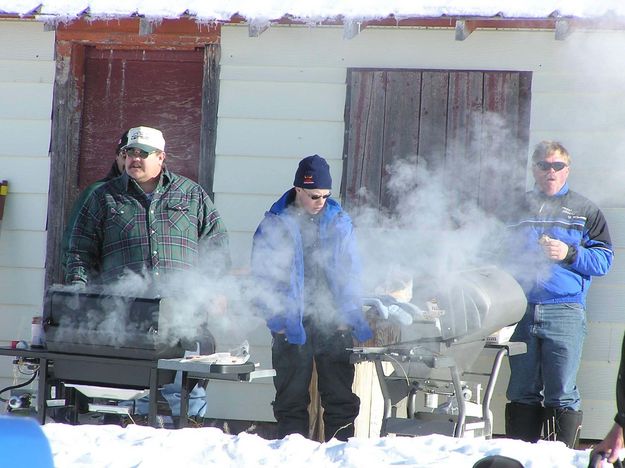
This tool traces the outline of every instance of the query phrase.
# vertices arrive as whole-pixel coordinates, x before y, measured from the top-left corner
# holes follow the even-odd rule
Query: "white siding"
[[[250,39],[246,26],[227,25],[222,28],[221,84],[215,181],[217,204],[227,224],[234,229],[235,261],[246,267],[254,227],[274,199],[290,186],[297,162],[302,156],[317,153],[331,160],[336,192],[339,188],[344,131],[345,79],[348,67],[496,70],[521,70],[533,72],[530,145],[544,139],[560,139],[573,155],[572,187],[593,199],[606,212],[617,251],[615,266],[609,276],[596,281],[588,299],[589,334],[578,382],[583,394],[586,417],[582,433],[582,438],[602,438],[610,425],[614,407],[613,385],[624,326],[625,263],[620,258],[625,247],[625,196],[623,146],[625,139],[625,117],[622,104],[625,91],[625,57],[621,52],[625,43],[625,32],[575,32],[564,41],[555,41],[553,31],[475,31],[466,41],[454,41],[454,30],[429,30],[414,28],[367,28],[352,40],[343,40],[341,27],[273,26],[259,37]],[[503,410],[508,363],[504,364],[494,398],[495,433],[503,433]],[[267,398],[256,406],[269,405]]]
[[[237,156],[295,158],[293,162],[296,166],[301,154],[306,155],[317,153],[338,158],[342,151],[343,126],[342,120],[332,121],[314,121],[277,119],[273,120],[266,120],[250,119],[246,117],[236,119],[232,118],[220,117],[218,123],[217,148],[217,166],[221,163],[220,156]],[[218,167],[216,175],[216,184],[220,181]],[[227,103],[220,103],[220,108],[227,105]]]
[[[0,142],[0,180],[5,179],[9,181],[9,193],[6,199],[5,211],[0,231],[0,344],[6,345],[10,340],[29,339],[31,316],[40,315],[43,296],[46,248],[46,223],[49,179],[49,151],[54,73],[54,32],[45,32],[42,23],[30,21],[0,21]],[[13,371],[9,358],[0,360],[0,383],[3,387],[13,381]]]

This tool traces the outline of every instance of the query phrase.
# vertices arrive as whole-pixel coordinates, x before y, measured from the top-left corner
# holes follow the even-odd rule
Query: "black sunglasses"
[[[128,157],[135,157],[139,156],[142,160],[147,158],[152,154],[157,152],[158,151],[147,152],[138,148],[126,148],[122,150],[124,155]]]
[[[327,199],[331,196],[331,192],[328,193],[324,195],[312,194],[308,193],[305,189],[304,191],[308,196],[311,199],[317,201],[315,200],[323,199]]]
[[[551,163],[543,161],[535,162],[535,166],[539,168],[540,170],[545,171],[552,169],[557,172],[560,171],[566,167],[567,167],[567,164],[563,162],[555,162]]]

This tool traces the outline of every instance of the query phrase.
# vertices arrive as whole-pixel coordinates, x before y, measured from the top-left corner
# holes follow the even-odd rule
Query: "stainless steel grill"
[[[524,352],[521,344],[489,345],[486,338],[495,332],[520,320],[526,308],[525,296],[520,286],[509,274],[495,267],[486,267],[459,272],[452,275],[444,286],[433,292],[436,309],[399,303],[389,303],[388,298],[383,301],[378,297],[366,298],[364,303],[401,327],[398,342],[381,346],[354,348],[354,362],[374,361],[384,400],[384,413],[381,434],[417,435],[439,433],[457,436],[467,435],[491,437],[492,433],[492,417],[490,413],[490,401],[503,356],[507,353]],[[486,374],[472,374],[472,367],[485,347],[493,347],[495,357],[492,369]],[[406,399],[407,414],[405,418],[398,418],[396,414],[398,403]],[[419,392],[425,396],[423,404],[416,402]],[[488,379],[484,390],[478,375]],[[383,362],[388,362],[392,371],[384,370]]]

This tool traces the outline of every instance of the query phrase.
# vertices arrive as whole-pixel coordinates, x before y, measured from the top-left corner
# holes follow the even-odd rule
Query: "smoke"
[[[481,264],[488,259],[483,258],[488,239],[497,233],[502,226],[495,217],[486,213],[474,204],[463,202],[456,191],[449,190],[449,182],[442,171],[435,173],[416,163],[416,156],[398,162],[389,168],[391,179],[388,188],[397,202],[394,214],[384,216],[369,209],[362,210],[355,217],[365,268],[365,288],[370,291],[383,281],[388,272],[394,270],[411,271],[415,277],[435,284],[452,272]]]
[[[479,205],[502,205],[513,214],[515,210],[513,202],[504,198],[515,191],[500,190],[508,181],[501,182],[501,174],[507,174],[510,163],[505,151],[518,145],[497,116],[481,115],[478,127],[469,130],[477,139],[462,151],[470,155],[464,160],[454,155],[398,155],[385,168],[384,198],[391,201],[381,209],[364,187],[358,195],[360,200],[372,199],[348,210],[353,220],[362,268],[362,278],[352,277],[351,265],[339,265],[333,276],[341,288],[351,287],[362,279],[361,295],[368,296],[404,289],[405,297],[427,302],[448,284],[451,277],[461,271],[496,263],[499,259],[504,224],[493,214]],[[276,312],[297,308],[288,292],[296,283],[291,267],[294,251],[288,230],[276,229],[277,220],[270,220],[252,258],[254,269],[258,274],[253,278],[248,275],[215,274],[215,266],[222,265],[225,260],[218,253],[202,252],[201,266],[194,270],[170,272],[157,279],[148,272],[126,272],[118,281],[97,288],[103,295],[110,296],[82,314],[83,320],[72,323],[71,327],[87,330],[95,330],[109,337],[112,346],[126,346],[142,334],[156,334],[161,341],[173,346],[178,338],[188,342],[210,340],[212,335],[227,337],[229,344],[243,342],[255,328],[264,326],[264,321]],[[306,255],[307,281],[317,277],[315,284],[306,283],[305,291],[314,291],[314,297],[306,297],[306,312],[311,313],[322,323],[335,325],[338,321],[332,287],[321,275],[307,276],[312,270],[322,271],[332,264],[333,252],[317,251]],[[151,315],[138,318],[128,297],[154,299],[155,305]],[[306,240],[316,227],[307,216],[298,216],[305,243],[314,243],[315,239]],[[474,182],[481,186],[495,184],[496,190],[483,190],[476,194],[467,189]],[[478,180],[485,175],[500,174],[499,178]],[[447,156],[448,164],[429,164],[425,161],[444,161]],[[486,154],[482,145],[486,139],[490,153]],[[524,180],[509,183],[524,187]],[[488,201],[479,197],[489,193]],[[411,283],[414,290],[405,291]],[[492,157],[503,153],[503,158]]]
[[[441,154],[391,155],[392,162],[382,169],[387,183],[379,197],[384,202],[381,210],[374,201],[351,209],[360,244],[365,268],[364,281],[365,291],[370,294],[383,288],[389,278],[400,276],[414,279],[414,298],[427,300],[439,290],[444,290],[451,277],[464,270],[499,264],[505,256],[506,221],[518,214],[518,203],[526,190],[527,142],[519,141],[501,116],[495,113],[473,113],[467,120],[467,128],[456,131],[462,141],[449,141],[445,150]],[[364,186],[357,195],[358,200],[375,200],[377,194],[370,194]]]
[[[508,253],[501,237],[505,235],[505,225],[485,205],[502,207],[512,215],[517,210],[515,198],[508,187],[531,185],[532,181],[517,177],[510,169],[509,148],[523,145],[507,129],[504,121],[495,115],[483,114],[463,130],[474,138],[467,143],[451,141],[448,154],[410,155],[391,155],[395,162],[385,166],[384,196],[393,202],[381,210],[374,200],[378,197],[363,188],[357,196],[366,202],[361,206],[347,208],[354,221],[363,267],[363,294],[370,295],[392,291],[412,280],[415,300],[428,300],[458,271],[497,263]],[[618,102],[624,82],[625,56],[619,53],[625,44],[622,34],[589,35],[580,33],[558,43],[544,59],[546,63],[535,88],[532,122],[534,134],[561,141],[572,154],[571,187],[600,204],[611,203],[618,207],[625,196],[618,149],[624,143],[619,122],[623,122],[622,107],[609,102]],[[242,341],[265,320],[257,312],[259,302],[269,312],[289,308],[288,299],[260,279],[254,282],[246,275],[207,275],[195,270],[173,273],[155,284],[151,275],[129,272],[119,281],[106,287],[110,293],[122,297],[163,297],[168,310],[167,317],[159,327],[169,330],[167,335],[189,337],[204,335],[206,330],[235,342]],[[115,346],[131,339],[127,302],[122,299],[111,299],[103,310],[86,310],[79,325],[89,329],[108,330]],[[287,239],[271,238],[272,260],[264,263],[266,278],[278,278],[288,272],[292,253]],[[515,272],[521,280],[525,272],[530,280],[550,268],[547,261],[533,263],[519,263]],[[489,199],[466,192],[461,187],[476,187],[495,183],[500,189],[489,191]],[[497,175],[480,179],[474,172],[478,165]],[[445,161],[450,155],[454,163],[427,164],[427,161]],[[456,152],[473,155],[462,163]],[[332,301],[325,288],[325,297],[319,302]],[[333,308],[314,312],[327,315]],[[328,259],[317,259],[322,266]],[[287,276],[283,287],[289,287]],[[541,63],[535,76],[539,78]],[[465,182],[472,177],[475,183]]]
[[[228,336],[229,344],[242,342],[248,338],[250,330],[262,325],[262,321],[254,317],[250,310],[249,280],[242,276],[208,274],[206,267],[182,271],[173,271],[157,277],[146,271],[136,272],[126,270],[117,281],[106,284],[94,284],[84,287],[54,285],[48,292],[50,299],[46,315],[51,318],[53,325],[47,327],[47,338],[58,343],[76,343],[99,346],[93,352],[102,353],[102,347],[123,348],[133,348],[143,351],[153,349],[157,351],[181,349],[195,350],[198,342],[204,354],[215,352],[215,336]],[[224,259],[220,253],[204,259],[211,264]]]

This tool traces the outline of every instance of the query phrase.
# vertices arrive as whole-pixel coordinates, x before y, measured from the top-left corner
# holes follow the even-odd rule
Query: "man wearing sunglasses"
[[[350,363],[350,349],[354,344],[354,338],[361,342],[372,337],[372,333],[363,315],[360,286],[360,266],[351,220],[336,200],[330,198],[332,182],[328,164],[321,156],[313,155],[300,161],[291,189],[272,205],[254,234],[252,257],[252,274],[259,292],[257,304],[273,336],[272,363],[276,373],[274,380],[276,392],[273,408],[279,439],[294,432],[309,438],[309,390],[314,362],[318,376],[318,387],[324,412],[324,439],[346,440],[354,434],[354,421],[359,411],[360,400],[352,391],[354,365]]]
[[[71,234],[67,256],[66,282],[72,284],[111,283],[129,271],[158,278],[161,274],[209,265],[221,269],[229,261],[227,232],[219,214],[206,193],[200,185],[182,176],[173,173],[165,167],[165,141],[161,131],[144,126],[129,129],[127,142],[122,151],[125,158],[125,173],[107,182],[93,192],[83,205]]]
[[[189,179],[169,171],[165,165],[165,141],[161,130],[142,126],[129,129],[127,139],[120,152],[125,162],[125,172],[100,186],[87,198],[80,210],[70,236],[67,256],[66,283],[82,286],[97,284],[108,285],[131,278],[130,287],[136,287],[138,295],[144,285],[136,284],[136,273],[151,281],[153,290],[159,294],[161,285],[159,281],[174,272],[193,270],[216,276],[229,268],[228,236],[221,217],[202,187]],[[198,323],[197,337],[188,337],[201,343],[201,353],[208,354],[214,353],[214,339],[203,323]],[[204,389],[196,386],[191,393],[189,415],[203,415],[205,407]],[[170,403],[173,414],[180,390],[180,384],[167,384],[161,392]],[[216,297],[214,306],[221,308],[224,298]]]
[[[527,196],[519,217],[509,226],[512,242],[508,253],[512,260],[513,273],[526,292],[528,306],[525,315],[517,325],[511,340],[527,343],[527,353],[509,357],[511,373],[507,393],[510,402],[506,407],[506,433],[509,437],[535,442],[542,436],[546,439],[563,441],[568,447],[574,447],[578,439],[582,420],[581,401],[576,382],[586,330],[585,300],[593,276],[606,275],[612,263],[613,254],[607,222],[598,207],[585,197],[569,189],[567,182],[571,161],[568,151],[558,142],[544,141],[537,145],[532,156],[532,170],[536,186]]]

